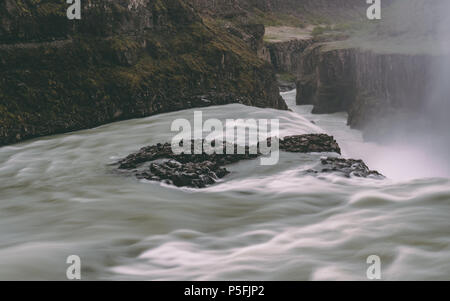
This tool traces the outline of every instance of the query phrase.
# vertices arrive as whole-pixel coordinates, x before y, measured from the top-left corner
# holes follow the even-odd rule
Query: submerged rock
[[[180,187],[204,188],[231,173],[223,166],[244,160],[255,159],[262,154],[258,151],[259,143],[255,149],[256,153],[248,146],[244,147],[242,153],[238,154],[238,145],[223,143],[224,151],[227,147],[233,147],[235,154],[206,153],[203,145],[206,140],[190,140],[191,146],[191,152],[178,154],[173,152],[171,143],[158,144],[141,148],[138,152],[131,154],[117,162],[118,170],[129,173],[140,179],[162,182]],[[324,134],[310,134],[304,135],[289,136],[279,140],[279,146],[281,151],[300,153],[323,152],[330,152],[341,153],[339,146],[332,136]],[[375,176],[383,177],[378,172],[372,171],[360,160],[328,158],[321,160],[322,168],[306,171],[315,173],[322,172],[338,172],[347,177],[354,176],[362,177]],[[269,146],[272,140],[268,138]],[[179,145],[183,146],[184,141]]]

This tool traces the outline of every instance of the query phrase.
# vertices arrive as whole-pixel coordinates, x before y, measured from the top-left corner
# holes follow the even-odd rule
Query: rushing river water
[[[371,169],[376,169],[388,176],[385,180],[344,178],[333,175],[317,177],[303,175],[301,171],[313,164],[324,154],[305,154],[281,153],[279,164],[272,166],[261,166],[258,160],[237,163],[227,168],[233,172],[219,183],[204,190],[174,188],[159,183],[141,182],[133,178],[116,174],[108,164],[146,145],[169,141],[174,134],[169,127],[175,118],[192,118],[194,109],[115,123],[88,130],[38,139],[15,145],[0,148],[0,279],[66,280],[66,258],[73,254],[80,256],[82,280],[119,279],[148,280],[366,280],[367,258],[371,254],[380,256],[382,280],[450,279],[450,181],[428,157],[410,150],[394,150],[363,142],[360,133],[347,127],[344,114],[311,115],[309,106],[295,107],[295,90],[282,94],[294,112],[254,108],[236,104],[202,109],[204,118],[279,118],[281,136],[325,131],[335,136],[346,158],[364,159]]]

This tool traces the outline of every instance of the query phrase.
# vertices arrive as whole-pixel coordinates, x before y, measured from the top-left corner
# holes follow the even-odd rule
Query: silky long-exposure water
[[[390,152],[389,148],[363,142],[360,132],[347,128],[345,114],[311,115],[309,106],[295,107],[295,91],[282,93],[292,112],[250,107],[236,104],[202,109],[205,118],[279,118],[281,136],[319,132],[325,132],[335,136],[346,158],[364,159],[371,169],[375,169],[388,176],[385,180],[345,178],[330,174],[316,177],[301,173],[325,154],[307,154],[281,153],[279,164],[272,166],[261,166],[258,160],[237,163],[227,168],[233,172],[216,184],[205,189],[178,189],[159,183],[147,182],[117,174],[109,164],[145,145],[169,141],[175,133],[170,131],[170,123],[177,118],[192,118],[194,109],[115,123],[88,130],[43,138],[0,148],[0,279],[66,280],[66,258],[72,254],[80,256],[83,280],[366,280],[367,256],[378,255],[381,259],[381,274],[383,280],[450,279],[450,180],[428,164],[426,156],[397,150]]]

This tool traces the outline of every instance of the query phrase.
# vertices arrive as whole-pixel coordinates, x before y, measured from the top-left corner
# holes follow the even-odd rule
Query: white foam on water
[[[282,153],[278,165],[261,167],[258,160],[244,161],[227,167],[232,173],[213,186],[203,189],[180,189],[157,183],[150,183],[115,173],[108,164],[146,145],[169,141],[174,134],[170,132],[171,122],[178,118],[193,118],[194,109],[114,123],[93,129],[38,139],[0,148],[0,279],[65,279],[66,257],[75,253],[82,258],[82,279],[206,280],[323,280],[366,279],[366,257],[375,253],[382,259],[382,279],[450,279],[449,221],[450,217],[450,183],[448,178],[425,174],[407,178],[395,176],[396,156],[373,143],[364,143],[359,132],[345,126],[345,114],[311,115],[308,107],[298,107],[293,104],[296,92],[282,94],[294,112],[262,109],[235,104],[216,107],[202,108],[204,118],[233,119],[244,118],[279,118],[281,136],[323,132],[334,135],[343,150],[343,156],[364,159],[371,169],[377,169],[389,177],[385,180],[343,178],[333,175],[314,177],[301,172],[317,163],[322,154],[302,154]]]

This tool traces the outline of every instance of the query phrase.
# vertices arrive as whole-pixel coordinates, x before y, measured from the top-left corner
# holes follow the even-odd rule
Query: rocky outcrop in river
[[[234,150],[234,154],[207,153],[204,148],[204,141],[198,141],[201,146],[201,152],[195,152],[196,141],[191,139],[191,153],[174,153],[170,143],[160,144],[144,147],[137,152],[129,155],[116,163],[119,172],[133,175],[139,179],[162,182],[179,187],[186,187],[203,188],[216,182],[230,173],[224,166],[244,160],[254,159],[262,154],[258,151],[254,154],[247,145],[239,155],[237,145],[230,145]],[[333,137],[323,134],[310,134],[306,135],[289,136],[279,139],[279,147],[281,151],[297,153],[341,153],[339,146]],[[322,165],[327,166],[317,170],[307,170],[307,174],[332,172],[349,177],[353,176],[362,177],[376,176],[383,178],[380,174],[374,171],[370,171],[362,160],[352,160],[333,158],[321,160]],[[227,145],[224,141],[222,149],[226,149]],[[267,144],[272,142],[270,137]]]

